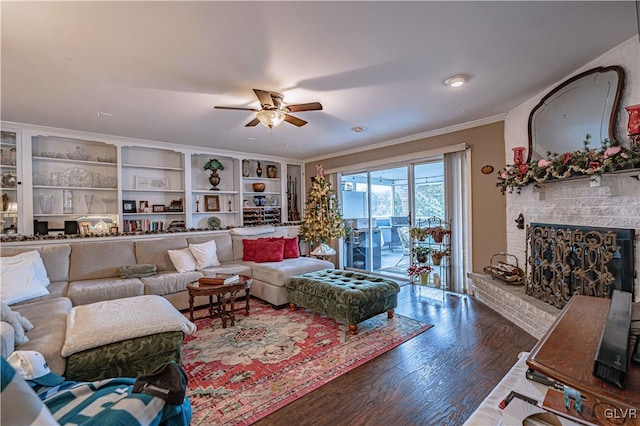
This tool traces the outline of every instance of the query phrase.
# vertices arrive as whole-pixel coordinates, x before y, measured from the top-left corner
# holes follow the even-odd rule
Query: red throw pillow
[[[247,239],[243,239],[243,261],[255,261],[256,254],[258,250],[259,241],[255,240]]]
[[[284,238],[285,245],[284,243],[284,248],[283,259],[295,258],[299,258],[300,257],[298,241],[298,237],[291,238]]]
[[[258,248],[255,254],[255,262],[261,263],[264,262],[279,262],[283,261],[284,247],[285,242],[284,239],[276,239],[269,241],[258,241]]]

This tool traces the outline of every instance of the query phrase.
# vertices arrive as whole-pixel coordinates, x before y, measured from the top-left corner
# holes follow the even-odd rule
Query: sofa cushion
[[[87,304],[102,301],[130,297],[144,295],[144,283],[138,278],[125,279],[117,278],[102,278],[100,279],[95,279],[78,281],[74,281],[69,284],[67,295],[72,301],[74,306]]]
[[[285,245],[284,246],[283,258],[285,259],[296,258],[300,257],[299,248],[299,244],[298,237],[294,237],[292,238],[284,238]]]
[[[106,278],[119,277],[120,267],[126,265],[131,265],[136,263],[135,249],[135,240],[123,240],[121,241],[91,242],[73,244],[70,257],[70,270],[69,275],[70,281],[92,280]]]
[[[168,238],[141,240],[136,240],[135,245],[135,250],[137,263],[150,264],[155,264],[158,272],[165,271],[173,271],[176,269],[168,254],[168,250],[176,250],[186,248],[188,245],[187,239],[184,235],[179,235]]]
[[[55,244],[57,245],[35,247],[31,246],[25,247],[0,247],[0,253],[2,257],[11,256],[35,249],[39,251],[50,281],[69,281],[69,260],[71,249],[70,244]]]
[[[64,297],[30,303],[11,307],[29,320],[35,327],[26,334],[30,341],[19,346],[18,350],[34,350],[43,354],[52,372],[57,374],[64,375],[65,367],[65,361],[61,354],[61,350],[65,340],[67,315],[72,306],[71,300]]]
[[[232,261],[234,257],[232,246],[231,235],[227,232],[217,232],[212,234],[192,236],[188,236],[187,240],[189,244],[198,244],[213,240],[216,242],[216,254],[219,262],[223,263]]]
[[[333,269],[334,265],[330,262],[319,259],[302,257],[293,259],[285,259],[280,262],[272,262],[264,263],[248,262],[244,263],[251,267],[253,278],[279,287],[284,287],[285,280],[292,276],[324,269]]]
[[[219,266],[208,268],[206,268],[199,271],[205,275],[203,276],[210,277],[214,276],[217,274],[233,274],[249,276],[250,277],[252,272],[249,266],[237,263],[228,263],[226,264],[222,264]]]
[[[149,295],[158,295],[162,296],[168,294],[175,293],[186,289],[187,284],[197,281],[205,275],[197,271],[192,271],[190,272],[165,272],[152,276],[140,278],[144,285],[144,294]]]
[[[243,255],[242,260],[247,261],[255,261],[259,245],[259,241],[256,239],[244,239],[241,241],[243,248]]]
[[[189,248],[193,256],[196,261],[196,269],[201,269],[220,265],[220,261],[219,263],[216,252],[216,244],[215,240],[211,240],[206,242],[198,244],[189,244]]]
[[[3,284],[0,288],[0,297],[3,303],[12,304],[49,294],[46,286],[38,280],[36,270],[37,268],[30,259],[24,259],[25,255],[30,258],[29,252],[10,257],[6,257],[2,258],[0,273],[1,273],[0,280]]]
[[[273,262],[280,262],[283,260],[284,250],[284,246],[285,244],[284,239],[267,239],[263,240],[258,240],[258,244],[254,259],[256,263]]]
[[[174,266],[175,270],[181,273],[194,271],[196,269],[197,265],[196,261],[190,249],[187,246],[187,248],[176,250],[168,250],[168,254]]]

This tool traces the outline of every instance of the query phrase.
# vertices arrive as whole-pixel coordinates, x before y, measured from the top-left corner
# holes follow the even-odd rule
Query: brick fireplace
[[[507,252],[516,256],[520,266],[526,265],[527,238],[526,229],[519,229],[514,221],[521,212],[528,226],[534,223],[549,223],[579,227],[592,227],[609,229],[622,228],[635,231],[636,240],[640,232],[640,172],[636,170],[627,172],[606,174],[601,178],[599,186],[593,186],[588,178],[572,179],[543,184],[541,188],[529,187],[523,188],[520,194],[507,194]],[[524,286],[516,287],[510,286],[482,274],[470,273],[471,286],[475,297],[506,317],[537,338],[542,336],[560,310],[552,305],[525,294]],[[633,291],[635,303],[640,301],[640,285],[637,277],[633,277],[630,284]],[[636,250],[631,261],[634,271],[640,271],[640,250]],[[484,265],[475,265],[474,269],[481,270]]]

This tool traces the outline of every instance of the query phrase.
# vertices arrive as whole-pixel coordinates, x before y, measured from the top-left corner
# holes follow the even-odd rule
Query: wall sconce
[[[524,221],[525,221],[524,217],[522,213],[520,213],[518,217],[517,217],[515,221],[518,229],[524,229]]]

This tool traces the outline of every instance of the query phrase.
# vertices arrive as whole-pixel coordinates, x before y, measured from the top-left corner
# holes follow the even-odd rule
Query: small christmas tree
[[[317,174],[312,180],[312,184],[307,193],[305,215],[302,223],[300,227],[300,234],[303,240],[307,241],[312,246],[328,242],[331,238],[339,238],[345,236],[345,229],[337,197],[329,182],[324,176],[322,166],[318,164],[317,169]]]

